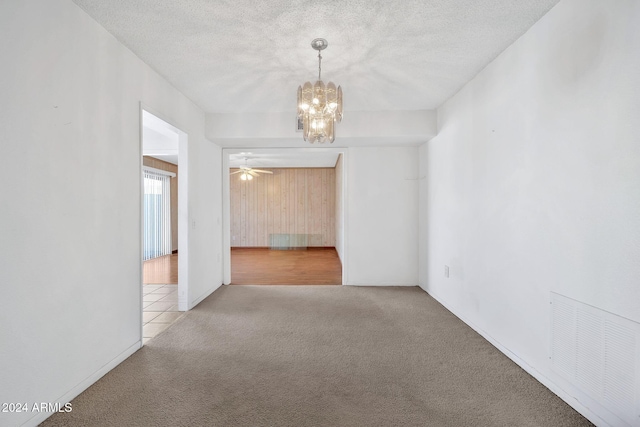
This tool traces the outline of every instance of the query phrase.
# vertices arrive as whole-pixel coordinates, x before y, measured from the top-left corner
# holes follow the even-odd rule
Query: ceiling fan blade
[[[260,173],[273,174],[273,172],[271,171],[256,169],[252,169],[252,170]]]
[[[247,173],[255,177],[257,177],[260,175],[257,173],[253,171],[255,170],[248,170]]]
[[[230,175],[237,174],[237,173],[241,173],[244,171],[242,170],[236,170],[238,171],[231,172]]]

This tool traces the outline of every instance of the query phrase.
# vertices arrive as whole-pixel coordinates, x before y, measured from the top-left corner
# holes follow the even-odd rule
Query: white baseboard
[[[104,365],[99,369],[59,398],[51,401],[51,403],[58,403],[63,406],[72,400],[96,382],[114,368],[142,347],[142,341],[138,341],[109,362]],[[36,426],[52,415],[54,412],[41,412],[36,415],[25,422],[21,425],[27,427]]]
[[[374,283],[368,282],[362,283],[354,282],[356,283],[350,282],[352,283],[346,283],[345,286],[357,286],[380,287],[417,287],[418,285],[414,283],[400,283],[396,282],[382,283]]]
[[[569,405],[590,421],[597,426],[609,426],[610,424],[570,394],[563,389],[557,384],[527,363],[499,342],[486,332],[464,317],[460,315],[445,301],[433,293],[428,291],[422,286],[420,286],[423,290],[452,313],[484,338],[505,355]]]
[[[190,310],[196,306],[205,299],[209,296],[216,290],[222,286],[222,282],[220,285],[214,287],[209,289],[210,290],[205,291],[205,293],[189,304],[188,310]]]

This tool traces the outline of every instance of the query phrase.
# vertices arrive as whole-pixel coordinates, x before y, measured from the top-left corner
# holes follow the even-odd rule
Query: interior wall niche
[[[335,231],[336,193],[335,168],[271,168],[273,175],[263,174],[249,181],[239,180],[239,173],[230,177],[231,247],[299,247],[303,246],[316,247],[334,247],[336,242]]]

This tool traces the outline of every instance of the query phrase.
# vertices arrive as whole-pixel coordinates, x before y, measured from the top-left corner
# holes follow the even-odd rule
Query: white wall
[[[189,283],[188,308],[190,309],[209,295],[223,283],[222,246],[223,241],[222,224],[222,152],[221,148],[205,139],[202,133],[203,127],[194,128],[202,138],[201,143],[197,144],[191,144],[191,136],[189,151],[189,208],[190,212],[189,251]]]
[[[427,178],[420,187],[420,284],[473,327],[484,334],[547,385],[559,384],[549,362],[549,292],[556,292],[638,322],[640,318],[640,54],[640,1],[563,0],[449,101],[438,110],[439,135],[420,148],[420,170]],[[444,278],[444,265],[450,265],[450,279]],[[569,403],[580,409],[579,402],[569,397]]]
[[[347,253],[347,284],[372,286],[379,285],[415,286],[418,282],[418,263],[417,259],[418,241],[416,230],[418,222],[418,147],[373,147],[359,148],[350,147],[347,156],[347,241],[345,249]]]
[[[0,53],[4,62],[0,70],[0,139],[3,151],[2,183],[0,211],[0,284],[2,295],[0,303],[0,402],[45,402],[68,401],[141,345],[140,187],[140,102],[189,134],[189,212],[197,227],[189,235],[191,303],[220,285],[222,268],[216,257],[220,250],[220,149],[204,138],[204,113],[159,76],[68,0],[1,1],[0,6]],[[29,413],[14,414],[0,413],[0,425],[36,424],[44,415]]]
[[[437,129],[436,110],[419,110],[417,111],[346,111],[343,121],[336,126],[336,140],[331,147],[410,145],[417,145],[435,136]],[[276,140],[278,148],[300,148],[302,134],[296,131],[297,122],[295,115],[289,112],[272,112],[270,113],[207,113],[206,118],[206,137],[223,147],[243,148],[250,147],[273,147]],[[245,125],[251,122],[251,126]]]
[[[342,264],[344,267],[344,235],[345,231],[344,226],[344,216],[345,212],[344,205],[344,193],[345,195],[344,186],[344,154],[340,153],[335,166],[335,180],[336,188],[335,195],[336,199],[335,204],[335,225],[336,229],[335,234],[336,238],[335,245],[335,249]]]

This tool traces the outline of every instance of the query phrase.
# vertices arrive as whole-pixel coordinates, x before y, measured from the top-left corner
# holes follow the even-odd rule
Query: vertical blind
[[[170,191],[170,176],[145,169],[143,171],[144,193],[143,259],[146,260],[157,257],[170,254],[172,249],[171,234]]]

